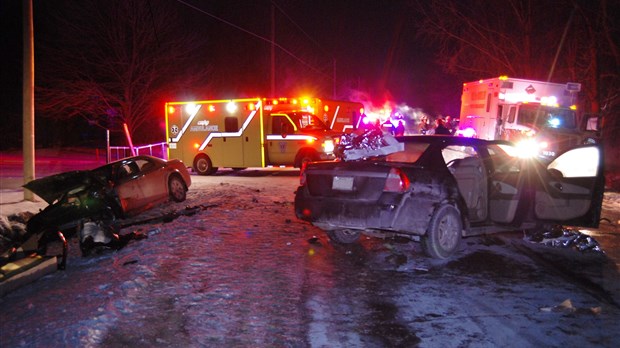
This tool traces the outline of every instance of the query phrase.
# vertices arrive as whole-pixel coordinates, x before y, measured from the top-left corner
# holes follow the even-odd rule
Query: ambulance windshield
[[[319,118],[312,114],[307,112],[294,112],[289,114],[289,115],[299,128],[303,130],[328,130],[328,128]]]
[[[526,104],[521,106],[519,111],[518,122],[521,124],[534,124],[540,128],[572,129],[576,129],[576,116],[574,110],[537,105],[528,105]]]

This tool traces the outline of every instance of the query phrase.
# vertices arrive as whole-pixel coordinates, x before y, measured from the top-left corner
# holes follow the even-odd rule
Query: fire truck
[[[593,132],[586,131],[578,123],[576,103],[577,95],[581,88],[580,83],[568,83],[564,84],[514,78],[500,77],[464,83],[461,104],[459,134],[486,139],[502,139],[516,142],[525,154],[545,158],[551,158],[567,149],[583,143],[596,141]]]
[[[191,164],[194,171],[202,175],[212,175],[221,167],[240,169],[251,167],[282,166],[292,166],[299,167],[306,161],[330,160],[335,158],[333,151],[336,144],[342,134],[355,128],[363,113],[363,107],[361,103],[313,98],[247,98],[239,99],[169,102],[165,104],[166,132],[169,158],[181,159],[184,163]]]

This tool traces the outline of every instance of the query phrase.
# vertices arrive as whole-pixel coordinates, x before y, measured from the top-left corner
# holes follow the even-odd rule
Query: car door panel
[[[494,167],[491,176],[489,193],[489,212],[490,218],[493,222],[502,223],[511,223],[515,219],[517,212],[523,187],[523,178],[519,161],[513,158],[506,157],[502,158],[496,157],[494,160]]]
[[[510,223],[515,217],[519,201],[518,196],[519,189],[516,186],[516,177],[510,178],[503,176],[501,180],[499,179],[492,180],[491,185],[490,212],[490,217],[492,221],[502,223]]]
[[[535,206],[534,210],[536,218],[543,220],[566,224],[573,224],[581,226],[597,226],[600,215],[600,210],[604,188],[603,163],[602,147],[597,144],[575,148],[566,152],[549,164],[541,185],[536,191]]]
[[[114,189],[120,202],[123,212],[127,214],[137,210],[143,203],[143,197],[140,181],[141,175],[134,161],[122,163],[117,170],[115,185]]]

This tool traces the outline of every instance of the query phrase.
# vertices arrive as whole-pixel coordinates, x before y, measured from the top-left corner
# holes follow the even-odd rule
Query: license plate
[[[348,191],[352,191],[353,189],[353,177],[343,177],[335,176],[333,179],[332,186],[332,190]]]

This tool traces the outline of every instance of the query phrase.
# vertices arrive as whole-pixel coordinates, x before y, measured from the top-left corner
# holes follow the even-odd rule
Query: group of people
[[[456,131],[456,127],[453,120],[451,116],[446,116],[445,121],[443,118],[439,117],[435,119],[435,125],[430,124],[428,119],[426,116],[422,116],[418,129],[418,134],[433,135],[453,135]]]

